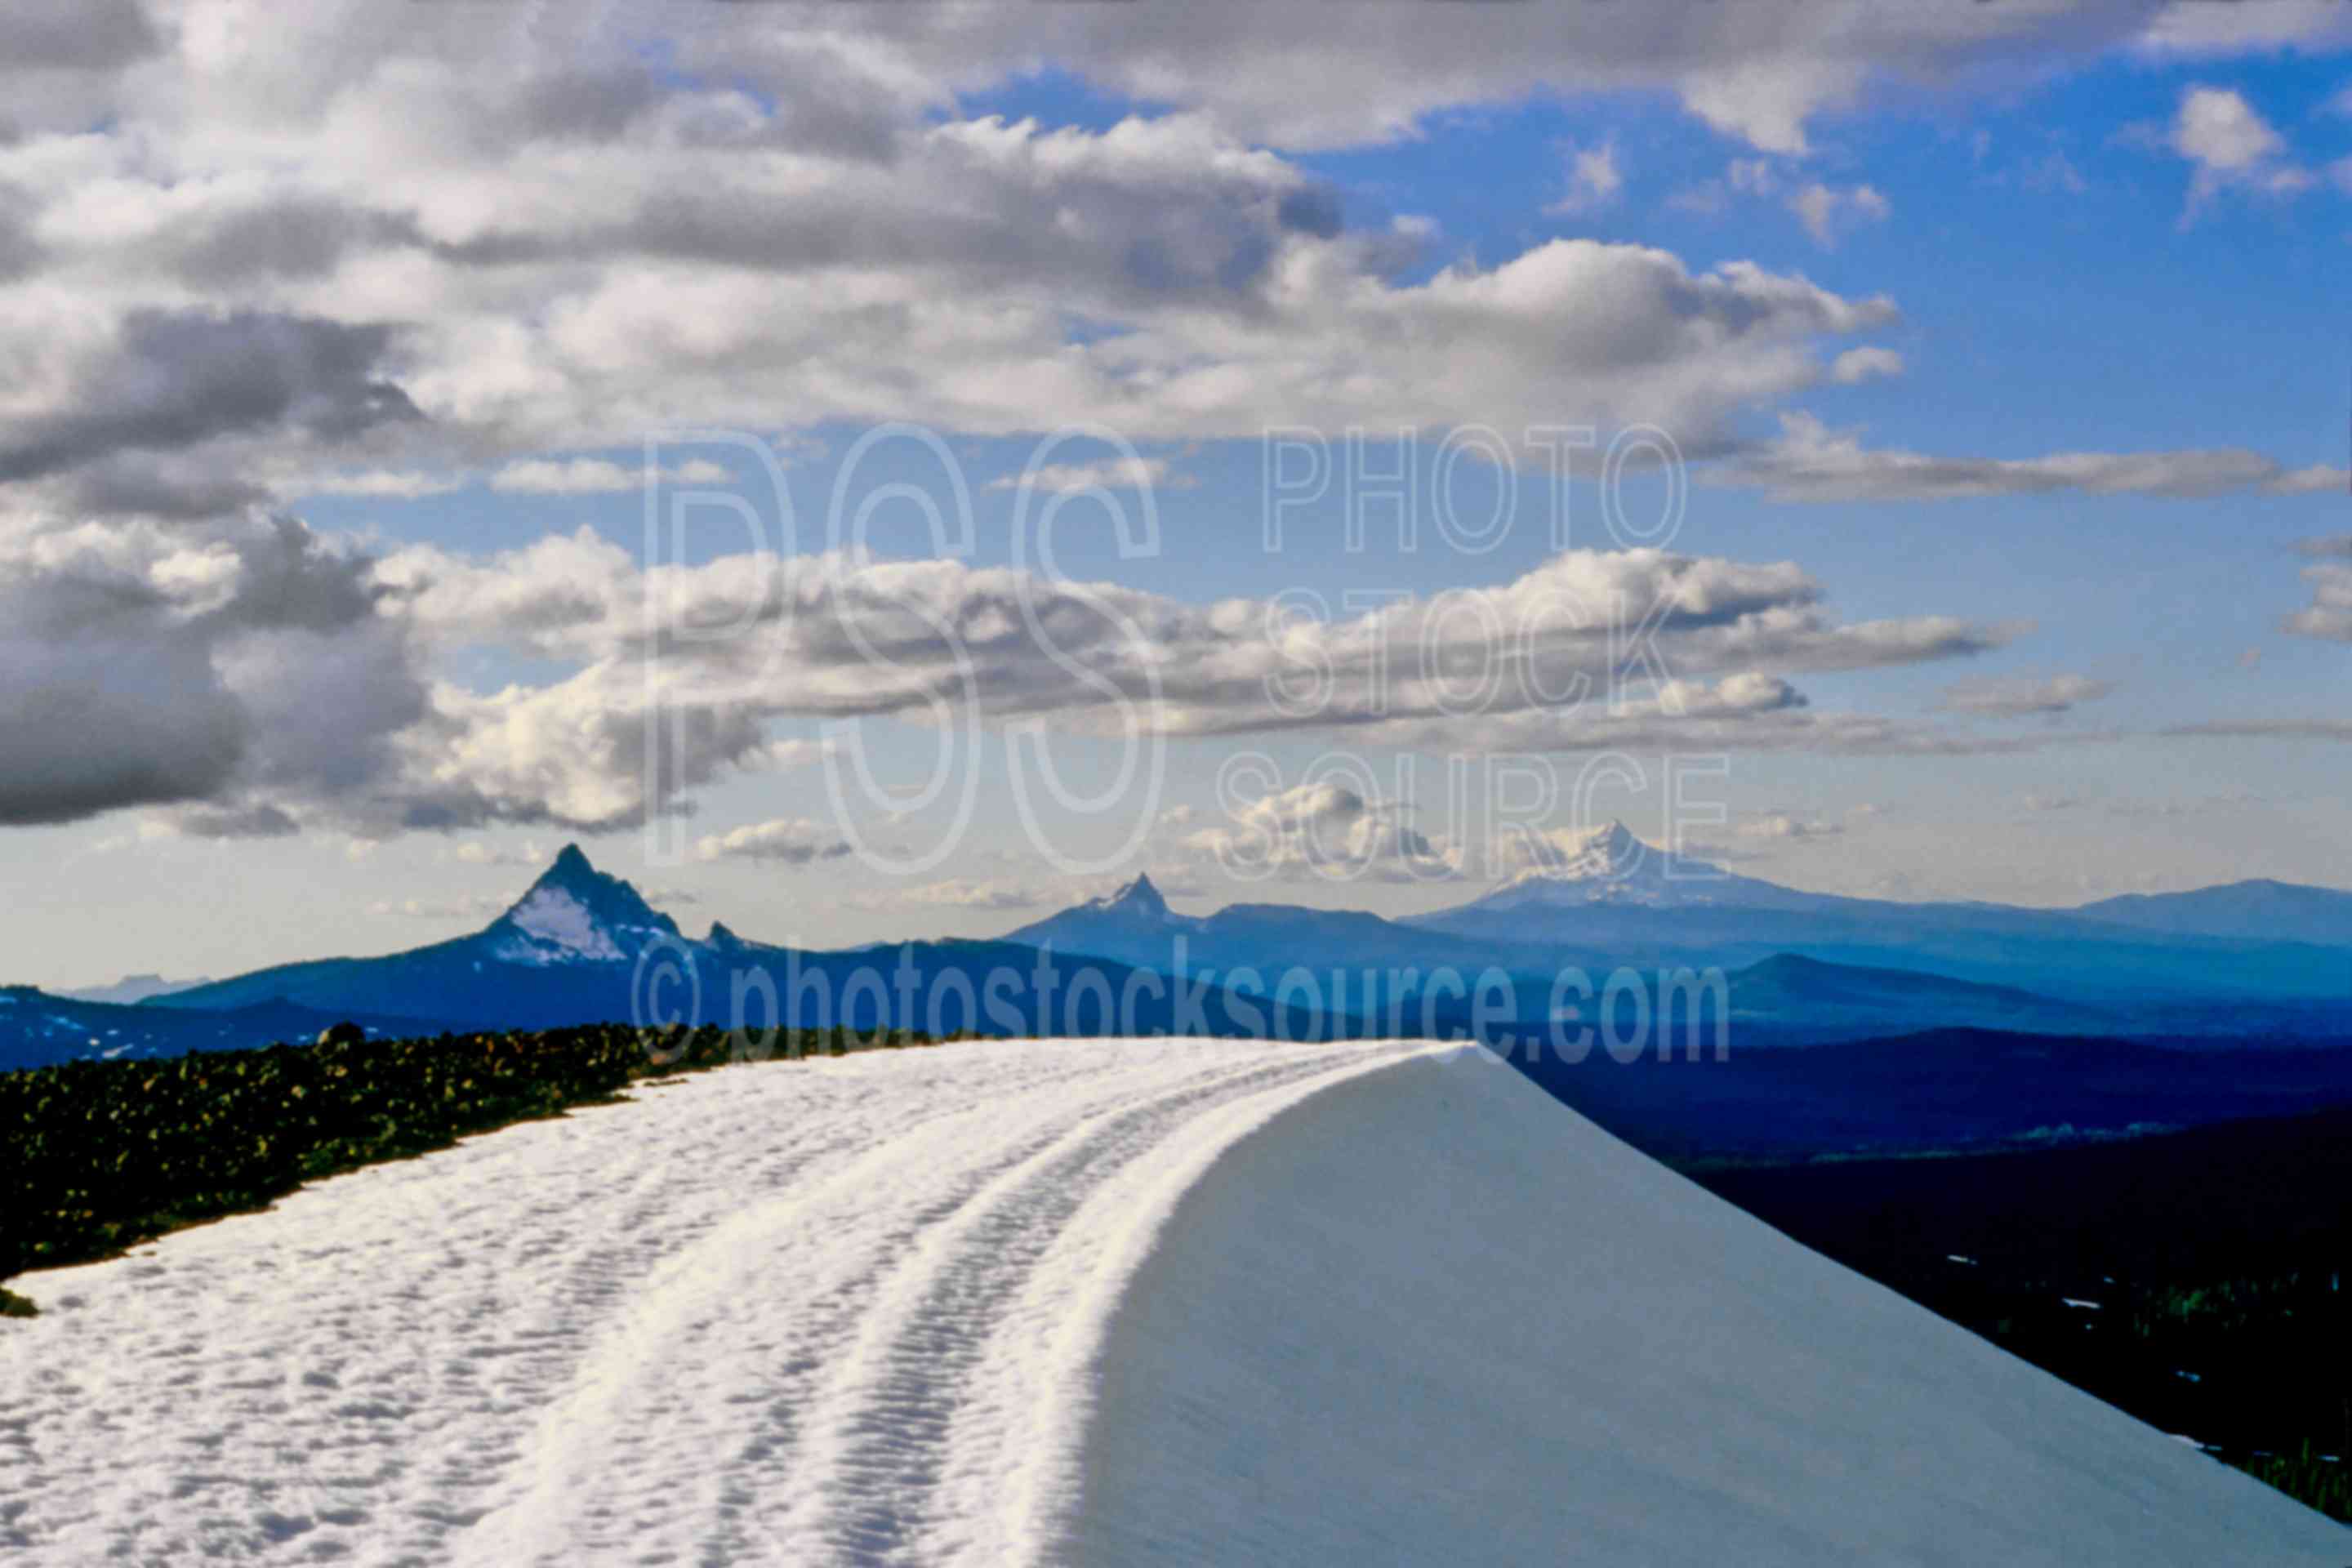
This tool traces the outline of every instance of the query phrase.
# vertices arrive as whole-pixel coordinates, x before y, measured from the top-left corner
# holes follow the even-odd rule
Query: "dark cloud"
[[[184,280],[201,287],[221,289],[268,279],[310,279],[329,275],[354,248],[415,241],[414,228],[406,222],[389,216],[352,209],[321,198],[292,198],[249,207],[200,214],[167,229],[158,241],[168,268]]]
[[[6,41],[1,68],[101,70],[118,68],[156,52],[162,40],[138,0],[79,0],[62,5],[49,0],[0,0],[0,38]]]
[[[613,64],[537,73],[504,100],[501,106],[509,134],[523,139],[608,142],[620,136],[635,119],[660,101],[662,91],[648,66]]]
[[[328,441],[347,439],[382,424],[423,418],[405,393],[380,373],[392,339],[390,328],[274,313],[143,310],[127,314],[111,352],[84,373],[69,408],[17,422],[0,441],[0,482],[39,479],[99,461],[121,451],[176,451],[225,437],[291,429]]]
[[[0,753],[9,759],[0,774],[0,825],[37,825],[70,822],[119,807],[200,800],[226,786],[245,749],[246,731],[239,706],[213,679],[197,648],[168,638],[144,645],[97,642],[39,649],[11,640],[9,679],[0,695]]]
[[[197,808],[176,814],[173,826],[184,836],[209,839],[246,839],[291,837],[299,832],[299,823],[281,809],[266,802],[218,808]]]
[[[1339,195],[1327,186],[1311,186],[1291,192],[1283,196],[1277,205],[1277,218],[1285,229],[1309,234],[1320,238],[1334,238],[1342,229],[1342,214]]]
[[[274,821],[240,804],[259,793],[313,800],[365,789],[397,765],[390,739],[425,713],[428,695],[403,625],[379,614],[371,558],[333,545],[291,519],[237,517],[200,524],[152,521],[57,526],[0,543],[0,824],[63,823],[131,805],[201,805],[222,816],[192,817],[185,831],[239,828],[246,837]]]
[[[15,187],[0,184],[0,282],[31,274],[43,259],[43,248],[32,230],[37,210],[31,196]],[[5,146],[9,139],[5,119],[0,119],[0,146]]]
[[[268,490],[236,474],[161,461],[142,453],[105,459],[77,474],[68,495],[73,511],[90,516],[139,515],[178,520],[211,518],[264,504],[270,499]]]

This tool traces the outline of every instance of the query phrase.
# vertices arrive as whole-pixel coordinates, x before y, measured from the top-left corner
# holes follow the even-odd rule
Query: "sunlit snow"
[[[1501,1066],[1423,1046],[1092,1041],[979,1044],[718,1070],[606,1106],[321,1183],[272,1210],[175,1234],[130,1258],[14,1280],[45,1312],[0,1325],[0,1559],[51,1565],[333,1560],[363,1564],[2074,1564],[2346,1563],[2346,1531],[1787,1241],[1595,1130]]]

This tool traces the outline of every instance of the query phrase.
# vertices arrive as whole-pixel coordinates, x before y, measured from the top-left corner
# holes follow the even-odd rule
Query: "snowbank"
[[[129,1259],[33,1277],[42,1319],[0,1325],[0,1553],[43,1564],[219,1561],[460,1563],[2347,1563],[2346,1532],[1801,1250],[1613,1142],[1505,1070],[1402,1045],[1301,1048],[1195,1041],[958,1047],[709,1073],[623,1106],[502,1131],[425,1160],[341,1176],[260,1214],[174,1236]]]
[[[1793,1243],[1565,1111],[1509,1070],[1421,1059],[1322,1092],[1232,1149],[1188,1192],[1108,1329],[1081,1499],[1056,1560],[1126,1563],[1564,1563],[1824,1568],[1841,1564],[2088,1565],[2352,1563],[2352,1533]]]

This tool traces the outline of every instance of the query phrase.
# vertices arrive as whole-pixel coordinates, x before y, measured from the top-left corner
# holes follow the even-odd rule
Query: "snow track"
[[[1245,1047],[1194,1042],[975,1046],[725,1069],[554,1122],[510,1128],[417,1163],[370,1168],[294,1195],[273,1211],[173,1236],[140,1257],[37,1277],[44,1317],[0,1333],[0,1547],[30,1548],[42,1563],[325,1559],[386,1563],[924,1563],[1019,1560],[1075,1468],[1076,1425],[1039,1391],[1077,1387],[1121,1268],[1139,1261],[1169,1174],[1321,1086],[1391,1060],[1411,1047]]]
[[[323,1561],[464,1565],[1549,1563],[2352,1562],[2343,1531],[1804,1252],[1607,1139],[1506,1070],[1405,1045],[1297,1047],[1196,1042],[977,1045],[722,1070],[560,1121],[509,1129],[418,1162],[364,1170],[113,1262],[32,1277],[42,1319],[0,1325],[0,1558],[41,1564]]]

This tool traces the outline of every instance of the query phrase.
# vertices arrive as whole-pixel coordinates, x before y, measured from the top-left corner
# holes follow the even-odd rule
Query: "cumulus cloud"
[[[370,914],[438,921],[487,921],[502,913],[508,906],[506,899],[483,894],[455,898],[379,900],[370,906]]]
[[[2211,448],[2135,453],[2069,452],[2026,458],[1946,458],[1893,448],[1866,447],[1858,430],[1833,430],[1810,414],[1782,415],[1780,439],[1749,448],[1698,476],[1706,483],[1762,488],[1777,501],[1926,501],[2068,492],[2195,500],[2231,494],[2297,495],[2320,492],[2347,484],[2347,471],[2324,465],[2290,468],[2270,457],[2242,448]]]
[[[949,560],[888,561],[834,553],[782,559],[744,555],[644,572],[621,549],[584,533],[484,558],[415,547],[385,560],[379,576],[418,635],[434,643],[502,641],[582,666],[550,686],[484,697],[436,696],[436,706],[457,731],[443,745],[445,773],[499,781],[496,795],[553,791],[566,821],[646,806],[630,778],[647,701],[692,716],[680,788],[753,764],[765,721],[784,717],[1045,720],[1077,732],[1176,737],[1346,730],[1378,743],[1576,749],[1634,726],[1657,733],[1685,724],[1722,740],[1806,706],[1792,676],[1966,657],[2005,643],[2015,630],[1937,616],[1842,624],[1826,614],[1820,586],[1792,563],[1748,563],[1649,550],[1565,552],[1502,586],[1395,602],[1340,619],[1300,622],[1275,601],[1235,598],[1202,605],[1115,584],[1078,583]],[[669,626],[727,628],[723,637],[647,631],[649,606]]]
[[[2231,89],[2196,85],[2183,91],[2168,139],[2170,149],[2195,167],[2189,199],[2189,215],[2224,189],[2241,188],[2270,195],[2292,195],[2310,186],[2312,174],[2287,160],[2285,141],[2239,91]]]
[[[1882,222],[1891,216],[1892,206],[1885,195],[1868,184],[1839,188],[1820,182],[1806,184],[1790,195],[1788,205],[1814,240],[1823,249],[1832,248],[1842,236],[1867,224]]]
[[[1818,819],[1811,819],[1789,813],[1772,813],[1743,822],[1734,830],[1742,837],[1791,842],[1811,840],[1842,835],[1845,830],[1842,824]]]
[[[51,73],[89,73],[117,69],[135,63],[158,51],[163,41],[139,0],[94,0],[64,9],[44,4],[42,0],[6,0],[0,4],[0,34],[10,41],[5,67],[8,75],[25,77]]]
[[[642,465],[631,468],[605,459],[582,458],[562,460],[535,459],[514,462],[502,468],[489,479],[491,489],[503,493],[567,496],[624,492],[640,489],[648,480],[681,484],[709,485],[726,484],[732,477],[727,468],[707,460],[694,460],[670,468],[656,468],[649,473]]]
[[[1553,216],[1574,216],[1595,210],[1613,201],[1623,188],[1623,177],[1617,164],[1615,139],[1612,136],[1595,146],[1566,148],[1567,188],[1562,196],[1545,209]]]
[[[823,824],[801,818],[777,818],[739,827],[723,834],[699,837],[695,844],[695,856],[703,861],[750,860],[798,866],[847,856],[853,847],[837,831]]]
[[[1412,827],[1404,804],[1371,798],[1347,784],[1328,779],[1270,793],[1243,805],[1232,815],[1232,826],[1202,828],[1182,836],[1178,847],[1185,854],[1245,880],[1278,877],[1407,882],[1445,879],[1459,874],[1458,858]]]
[[[340,472],[324,472],[290,482],[289,491],[299,497],[329,496],[407,500],[448,493],[463,487],[462,475],[372,468]]]
[[[893,908],[908,906],[985,910],[1019,910],[1065,901],[1067,889],[1048,889],[1027,882],[999,879],[950,879],[895,889],[885,894],[863,895],[860,900],[871,907]]]
[[[1193,488],[1197,481],[1173,471],[1167,458],[1129,457],[1072,464],[1046,463],[1021,474],[1000,476],[986,487],[993,491],[1029,489],[1054,495],[1076,495],[1097,489],[1181,489]]]
[[[2021,678],[1956,684],[1946,688],[1941,705],[1945,710],[1990,717],[2013,717],[2062,714],[2082,704],[2101,699],[2113,692],[2114,683],[2078,674],[2062,674],[2045,678]]]
[[[579,13],[557,24],[328,5],[283,23],[270,47],[220,52],[193,23],[99,121],[110,129],[34,156],[1,153],[0,266],[31,269],[33,286],[0,315],[0,363],[22,357],[26,401],[0,474],[56,468],[94,445],[148,451],[250,437],[246,479],[285,495],[320,465],[291,468],[289,446],[358,442],[397,460],[355,465],[346,494],[425,494],[450,468],[487,462],[510,488],[564,494],[618,487],[613,471],[538,454],[614,447],[678,416],[752,430],[891,417],[999,434],[1108,416],[1135,437],[1252,436],[1267,424],[1657,423],[1702,446],[1735,414],[1821,381],[1825,342],[1890,320],[1893,308],[1738,262],[1704,273],[1643,247],[1569,241],[1426,275],[1406,228],[1348,229],[1333,195],[1249,124],[1336,68],[1328,31],[1250,11],[1132,26],[910,8],[824,15],[768,6],[701,16],[659,68],[626,13]],[[1387,36],[1351,43],[1400,96],[1337,95],[1332,106],[1481,100],[1499,89],[1473,58],[1517,74],[1559,51],[1553,27],[1498,13],[1463,25],[1411,13],[1405,29],[1471,56],[1450,79]],[[1086,129],[957,114],[955,90],[1028,71],[1042,49],[1111,81],[1160,57],[1149,100],[1199,106]],[[76,375],[56,323],[120,307],[113,344]],[[1769,32],[1717,11],[1700,19],[1745,73]],[[1619,174],[1607,146],[1580,153],[1580,184],[1596,195]],[[237,103],[236,137],[193,115]],[[1276,99],[1235,92],[1244,79],[1284,83]]]
[[[1899,353],[1892,350],[1875,346],[1857,348],[1839,353],[1831,364],[1831,380],[1839,384],[1857,384],[1873,379],[1900,375],[1904,369],[1904,361]]]
[[[487,474],[494,489],[572,496],[635,485],[628,466],[596,458],[680,417],[763,432],[882,417],[990,435],[1106,418],[1143,441],[1255,435],[1266,426],[1662,425],[1694,456],[1733,450],[1741,423],[1822,384],[1895,373],[1892,351],[1854,345],[1896,321],[1895,304],[1739,259],[1701,268],[1662,248],[1572,238],[1433,268],[1425,225],[1351,228],[1334,193],[1288,151],[1408,134],[1432,110],[1553,90],[1662,90],[1756,148],[1799,156],[1811,120],[1885,79],[1937,79],[2058,37],[2090,50],[2140,36],[2138,6],[2054,18],[2025,6],[1692,5],[1649,8],[1404,7],[1376,27],[1339,28],[1299,7],[710,7],[685,29],[633,8],[313,5],[275,10],[265,37],[216,0],[191,0],[164,25],[130,0],[57,7],[0,0],[0,100],[23,134],[0,139],[0,822],[64,822],[125,806],[176,812],[192,832],[284,819],[354,833],[640,823],[729,775],[808,760],[773,738],[779,719],[978,714],[1174,737],[1340,728],[1379,741],[1573,748],[1666,736],[1780,749],[1924,749],[1973,742],[1807,702],[1807,674],[1970,656],[2012,634],[1948,616],[1843,624],[1796,563],[1572,551],[1497,587],[1269,632],[1266,601],[1210,604],[966,564],[834,555],[652,567],[585,533],[494,554],[327,539],[278,514],[289,496],[422,497]],[[969,111],[963,100],[1048,61],[1153,108],[1108,124],[1057,128]],[[536,683],[479,690],[458,678],[477,651],[533,668]],[[1825,233],[1875,210],[1864,186],[1823,187]],[[1595,197],[1622,173],[1604,142],[1570,174]],[[1376,688],[1375,652],[1426,647],[1433,659]],[[1868,485],[1800,467],[1775,485]],[[1732,176],[1784,200],[1797,175]]]
[[[289,520],[260,518],[209,525],[154,523],[0,526],[0,751],[12,760],[0,773],[0,823],[65,822],[130,805],[209,805],[225,808],[251,795],[301,794],[359,785],[388,765],[386,736],[421,715],[425,699],[399,628],[378,618],[369,561]]]
[[[909,53],[950,79],[981,78],[1045,52],[1077,73],[1138,97],[1209,108],[1249,139],[1305,147],[1341,145],[1407,135],[1431,112],[1458,103],[1515,101],[1538,94],[1594,90],[1667,90],[1715,129],[1783,153],[1806,152],[1809,120],[1853,102],[1874,81],[1936,81],[1994,60],[2019,60],[2036,44],[2092,48],[2140,37],[2151,20],[2144,6],[2096,4],[2081,12],[1995,6],[1945,8],[1841,3],[1792,8],[1667,3],[1632,17],[1616,12],[1515,7],[1400,9],[1377,26],[1334,28],[1311,10],[1226,2],[1161,17],[1120,7],[1092,8],[1045,21],[1019,13],[943,13],[933,7],[892,8],[881,24]]]
[[[543,868],[551,858],[536,843],[526,841],[515,847],[495,845],[477,837],[458,842],[450,852],[450,858],[460,864],[477,866],[522,867],[535,869]]]
[[[2296,545],[2298,552],[2315,563],[2303,570],[2302,576],[2312,586],[2313,604],[2286,616],[2282,626],[2292,634],[2352,644],[2352,534],[2337,534],[2304,539]]]
[[[126,313],[110,341],[94,346],[64,376],[54,406],[12,418],[0,437],[0,484],[37,479],[130,453],[173,452],[224,437],[274,432],[332,441],[356,437],[380,424],[422,417],[405,393],[383,374],[391,337],[388,328],[280,313],[142,309]]]

